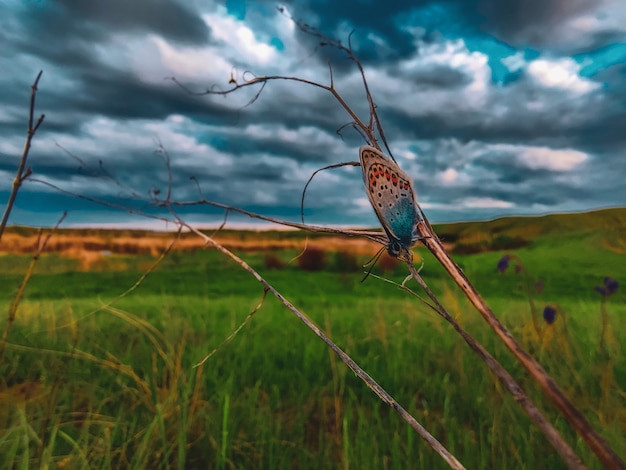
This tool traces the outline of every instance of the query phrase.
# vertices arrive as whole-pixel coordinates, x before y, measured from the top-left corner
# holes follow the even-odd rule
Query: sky
[[[256,101],[246,106],[259,89],[243,89],[226,97],[193,94],[172,82],[171,76],[193,91],[228,89],[230,76],[286,75],[329,84],[329,60],[336,90],[364,121],[369,117],[360,75],[352,62],[296,27],[277,7],[347,45],[349,36],[354,54],[361,60],[390,147],[401,168],[412,177],[420,205],[432,222],[483,220],[504,216],[581,211],[626,205],[626,3],[622,0],[400,0],[395,2],[318,0],[268,1],[132,0],[0,0],[0,200],[7,200],[26,137],[30,86],[41,69],[36,111],[46,117],[34,139],[28,163],[33,172],[20,191],[9,223],[34,226],[53,225],[66,210],[65,226],[111,226],[160,227],[159,223],[136,212],[167,216],[150,201],[155,194],[166,195],[170,181],[172,201],[206,199],[289,221],[299,221],[301,192],[313,171],[326,165],[358,160],[358,148],[366,142],[350,125],[350,117],[327,91],[301,83],[278,81],[268,83]],[[374,226],[377,222],[364,191],[360,168],[347,167],[319,173],[310,185],[305,200],[306,221],[313,224]],[[221,224],[224,212],[196,205],[179,211],[185,220],[205,226]],[[246,226],[256,221],[229,214],[231,227]]]

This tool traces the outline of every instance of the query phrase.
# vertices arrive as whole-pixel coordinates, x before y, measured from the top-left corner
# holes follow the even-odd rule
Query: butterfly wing
[[[392,243],[397,241],[402,249],[408,250],[417,238],[415,230],[419,219],[413,186],[410,177],[399,168],[395,162],[388,158],[376,148],[369,146],[363,146],[359,150],[366,192],[378,218]]]

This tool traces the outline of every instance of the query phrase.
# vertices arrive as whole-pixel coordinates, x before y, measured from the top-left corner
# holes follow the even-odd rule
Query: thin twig
[[[340,42],[322,35],[317,29],[288,15],[280,6],[279,11],[290,19],[304,32],[320,39],[320,45],[333,47],[343,51],[359,70],[369,108],[369,122],[366,126],[336,89],[334,82],[331,64],[329,62],[329,85],[295,76],[270,75],[258,76],[249,71],[245,71],[242,75],[242,82],[238,82],[236,77],[232,73],[229,82],[233,87],[224,90],[213,88],[198,92],[192,90],[180,82],[174,77],[169,77],[172,81],[188,93],[195,96],[212,95],[226,96],[248,86],[260,85],[260,90],[244,105],[244,109],[256,102],[267,84],[271,81],[281,80],[297,82],[323,89],[331,94],[352,119],[355,126],[364,131],[370,144],[380,150],[380,146],[376,137],[375,131],[378,131],[390,157],[395,161],[386,139],[369,87],[363,66],[350,47],[346,47]]]
[[[388,240],[385,234],[381,232],[350,230],[323,226],[304,224],[282,220],[252,212],[232,206],[204,199],[192,201],[172,201],[168,202],[163,200],[158,201],[154,201],[157,206],[162,207],[186,207],[203,205],[207,205],[242,214],[252,218],[299,229],[312,232],[336,234],[353,237],[363,237],[380,244],[386,245]]]
[[[281,225],[318,233],[327,233],[355,237],[363,237],[377,243],[384,244],[388,241],[386,235],[379,231],[367,231],[340,229],[329,227],[291,222],[266,216],[225,204],[212,201],[203,198],[193,201],[169,201],[153,198],[150,200],[141,200],[156,207],[166,207],[170,206],[181,207],[201,206],[206,205],[223,209],[227,211],[240,213],[249,217]],[[94,197],[87,196],[67,190],[45,180],[30,177],[29,181],[47,186],[61,193],[100,205],[125,212],[156,220],[177,224],[175,220],[169,219],[165,217],[155,215],[117,203]]]
[[[30,107],[29,114],[27,136],[15,179],[14,179],[11,192],[3,214],[2,220],[0,223],[0,240],[1,240],[16,198],[18,192],[24,180],[32,173],[31,169],[26,167],[26,164],[30,150],[33,137],[44,120],[46,115],[41,114],[34,126],[33,124],[34,120],[35,102],[39,81],[44,71],[40,71],[31,87]]]
[[[17,344],[7,343],[7,348],[13,350],[32,353],[38,356],[46,354],[73,359],[79,359],[89,361],[103,367],[111,370],[118,374],[125,375],[134,381],[137,385],[141,393],[139,395],[141,400],[147,407],[150,412],[155,412],[155,406],[152,400],[152,391],[146,381],[137,374],[130,365],[125,364],[117,357],[107,352],[108,359],[102,359],[88,352],[76,349],[69,351],[63,351],[23,345]]]
[[[268,290],[264,287],[262,298],[260,302],[255,307],[246,317],[242,323],[232,332],[216,347],[200,361],[193,367],[199,367],[201,366],[223,347],[231,342],[240,331],[247,325],[254,315],[256,313],[261,309],[264,304],[267,294]]]
[[[180,238],[183,226],[180,226],[175,236],[165,248],[158,257],[146,270],[142,272],[138,279],[129,287],[126,290],[104,304],[85,314],[67,323],[57,325],[57,329],[65,328],[85,319],[90,316],[95,314],[103,310],[111,309],[117,303],[122,299],[128,296],[142,284],[148,276],[149,276],[161,265],[163,261],[173,248],[176,243]],[[39,331],[33,331],[26,336],[37,333]]]
[[[608,355],[608,350],[606,344],[606,339],[608,327],[608,315],[606,305],[606,296],[603,296],[601,300],[600,306],[602,321],[601,336],[600,334],[599,349],[600,353],[605,354],[603,355]]]
[[[135,209],[125,205],[108,201],[103,199],[84,195],[68,190],[48,181],[31,177],[28,182],[44,185],[60,193],[110,208],[124,212],[155,220],[159,220],[168,223],[175,223],[175,222],[164,217],[147,213],[139,209]],[[150,207],[152,200],[140,199],[138,196],[135,200],[136,201],[144,203],[146,207]]]
[[[39,231],[36,250],[28,266],[21,283],[19,285],[15,295],[9,306],[8,313],[8,321],[0,339],[0,360],[3,356],[8,336],[16,317],[18,308],[23,298],[27,286],[33,273],[40,256],[53,234],[67,216],[65,211],[56,224],[42,240],[43,228]]]
[[[353,118],[356,125],[362,128],[368,137],[369,144],[380,150],[380,147],[375,136],[374,129],[375,127],[381,138],[390,157],[396,162],[388,145],[380,119],[376,110],[377,107],[373,99],[362,63],[354,53],[351,46],[351,38],[354,31],[350,33],[347,47],[339,41],[324,35],[317,29],[300,20],[289,15],[283,8],[279,7],[278,11],[295,23],[298,28],[305,33],[318,38],[321,46],[326,46],[333,47],[345,53],[350,60],[355,64],[359,71],[369,108],[369,122],[368,126],[363,126],[361,121],[353,116],[355,116],[352,110],[343,99],[338,100],[342,106]],[[329,64],[331,72],[331,87],[333,87],[332,74],[332,69]]]

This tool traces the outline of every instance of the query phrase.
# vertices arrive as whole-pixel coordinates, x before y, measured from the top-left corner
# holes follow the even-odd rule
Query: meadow
[[[249,321],[229,342],[222,344],[262,302],[263,288],[236,264],[212,249],[174,250],[133,290],[125,294],[156,261],[154,253],[108,253],[87,267],[79,260],[53,252],[42,254],[12,323],[3,314],[0,329],[9,335],[0,362],[0,460],[8,468],[375,469],[448,468],[441,458],[344,366],[326,346],[278,301],[268,296]],[[373,276],[362,282],[365,254],[348,252],[333,243],[333,251],[316,252],[317,263],[290,262],[298,249],[270,245],[278,239],[303,244],[303,233],[228,235],[265,241],[256,248],[234,250],[307,315],[405,407],[468,468],[551,469],[567,467],[510,396],[447,323],[416,298]],[[606,276],[626,280],[626,209],[583,214],[511,219],[435,227],[444,241],[449,241],[455,259],[501,319],[551,375],[619,455],[626,455],[626,361],[619,346],[625,341],[626,294],[620,289],[605,299],[594,289]],[[423,277],[459,322],[511,372],[590,468],[602,468],[596,458],[574,434],[425,250],[416,248]],[[0,302],[5,313],[31,259],[27,252],[0,255]],[[400,283],[407,267],[386,260],[373,273]],[[548,304],[557,311],[555,323],[546,324],[541,313]],[[504,254],[514,255],[505,274],[495,268]]]

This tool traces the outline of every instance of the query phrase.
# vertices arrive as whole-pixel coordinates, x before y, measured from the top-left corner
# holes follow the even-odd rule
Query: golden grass
[[[124,270],[126,267],[123,261],[114,259],[111,255],[133,256],[140,255],[159,256],[177,235],[175,233],[157,232],[128,233],[128,231],[100,230],[63,230],[53,235],[43,251],[45,253],[55,253],[68,258],[78,260],[81,270],[90,271],[95,265],[105,263],[110,270]],[[231,250],[251,252],[269,252],[283,250],[302,250],[306,246],[310,249],[318,249],[324,251],[340,251],[359,256],[369,256],[380,247],[369,240],[346,238],[334,236],[323,236],[307,242],[304,237],[296,238],[276,239],[261,232],[220,232],[215,238],[224,246]],[[37,246],[38,234],[35,230],[9,230],[5,233],[0,254],[32,254]],[[193,252],[204,248],[205,242],[193,234],[183,234],[173,246],[172,251]]]

